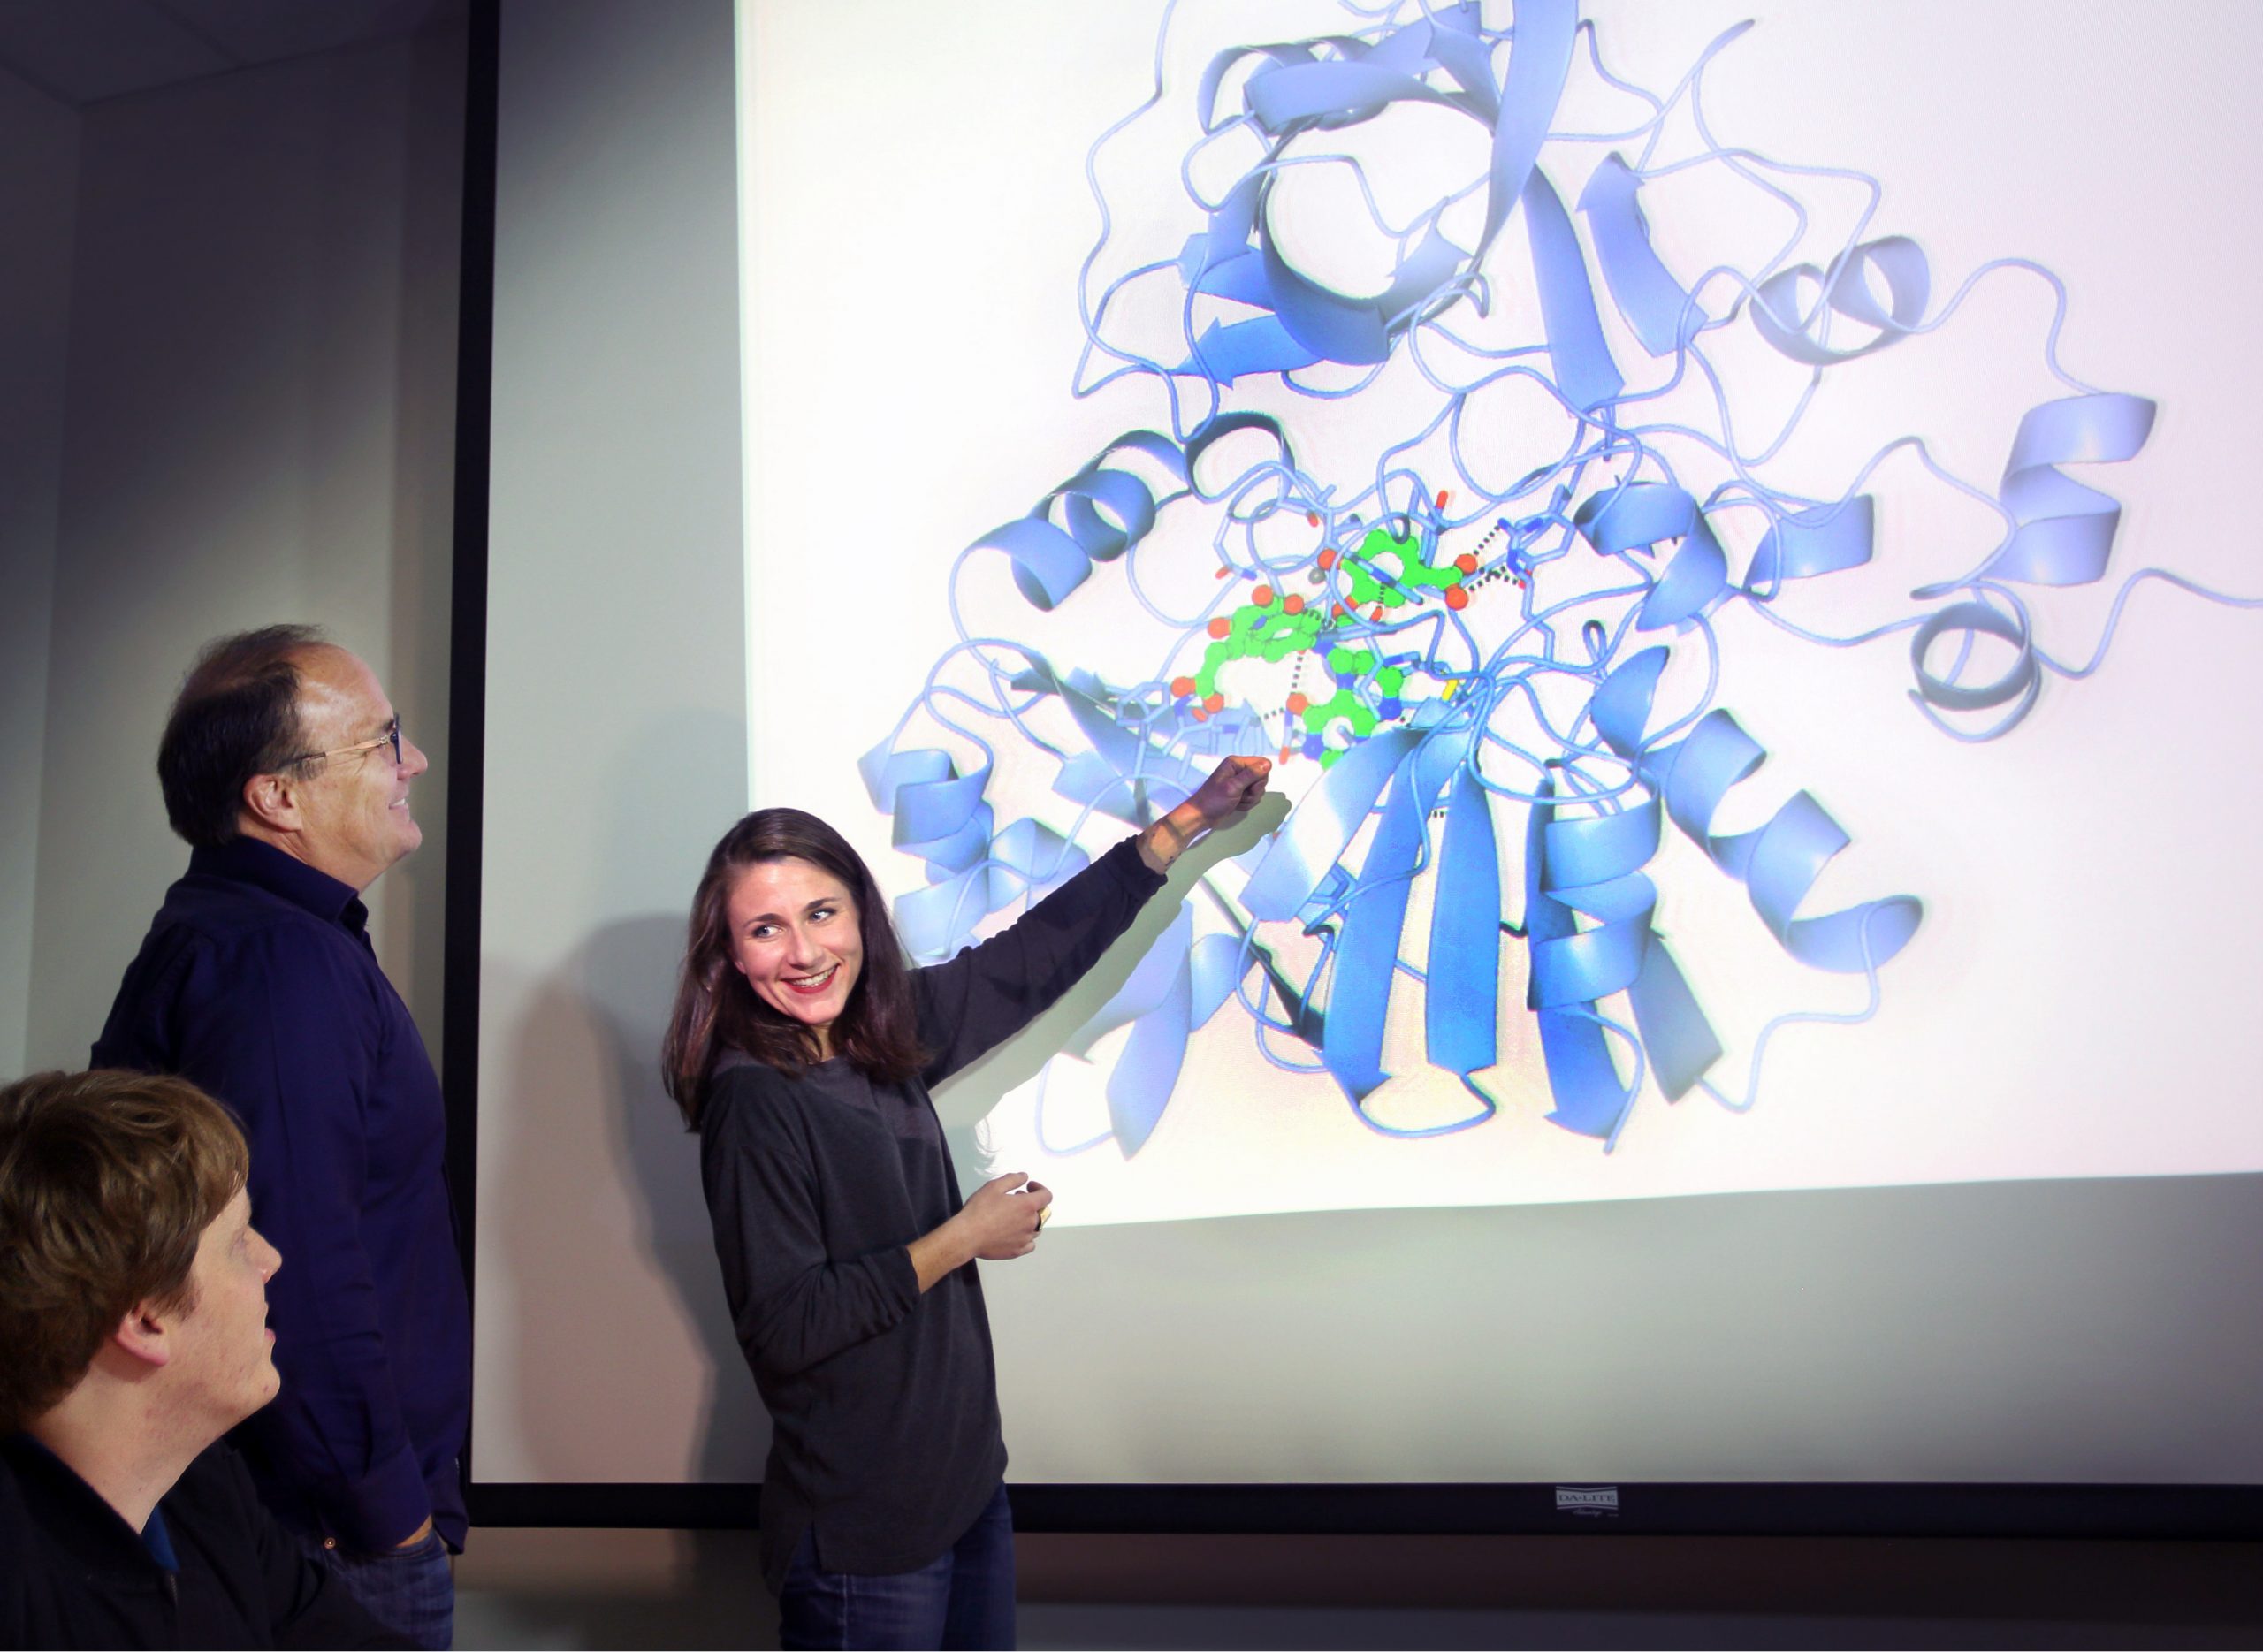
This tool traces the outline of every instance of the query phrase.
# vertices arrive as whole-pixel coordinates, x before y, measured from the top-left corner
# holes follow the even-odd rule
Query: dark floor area
[[[2004,1539],[1154,1535],[1025,1534],[1018,1540],[1024,1648],[1993,1648],[2250,1647],[2263,1645],[2263,1545],[2253,1543]],[[459,1647],[774,1647],[775,1614],[757,1574],[753,1534],[502,1528],[476,1532],[460,1572]]]

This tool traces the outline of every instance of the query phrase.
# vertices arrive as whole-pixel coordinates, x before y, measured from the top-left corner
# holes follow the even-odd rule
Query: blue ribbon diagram
[[[1651,233],[1660,188],[1700,168],[1808,218],[1798,191],[1824,171],[1766,162],[1711,137],[1704,72],[1750,25],[1717,39],[1667,94],[1613,73],[1607,42],[1572,0],[1520,0],[1498,27],[1475,4],[1345,5],[1339,33],[1232,46],[1169,85],[1166,16],[1153,98],[1108,129],[1086,160],[1104,228],[1078,282],[1086,338],[1074,395],[1133,380],[1154,410],[960,552],[949,578],[957,641],[860,770],[871,799],[928,879],[896,910],[912,954],[940,959],[1087,863],[1079,835],[1101,818],[1139,826],[1185,796],[1225,753],[1276,756],[1301,796],[1272,839],[1204,878],[1121,989],[1070,1042],[1082,1054],[1116,1033],[1104,1132],[1060,1148],[1143,1149],[1186,1081],[1193,1033],[1231,1013],[1276,1069],[1325,1077],[1378,1136],[1431,1136],[1483,1125],[1502,1099],[1483,1077],[1513,1047],[1538,1051],[1553,1124],[1610,1150],[1644,1094],[1751,1107],[1776,1028],[1875,1014],[1886,966],[1924,953],[1921,895],[1863,886],[1858,821],[1809,792],[1750,788],[1791,718],[1777,705],[1719,704],[1724,618],[1756,618],[1814,649],[1907,643],[1910,702],[1880,708],[1970,743],[2008,736],[2046,694],[2096,668],[2062,664],[2039,639],[2035,593],[2108,578],[2122,507],[2069,468],[2130,461],[2152,436],[2153,402],[2074,379],[2056,357],[2068,294],[2050,271],[2017,258],[1982,266],[1946,299],[1918,240],[1857,225],[1825,255],[1802,232],[1759,261],[1704,260]],[[1829,388],[1857,393],[1870,357],[1925,349],[1982,278],[2040,281],[2057,308],[2041,354],[2060,390],[2023,415],[1993,481],[1954,476],[1911,431],[1819,491],[1777,481],[1771,463]],[[1785,614],[1797,593],[1881,560],[1879,464],[1901,447],[2001,525],[1963,577],[1916,586],[1905,611],[1855,636],[1822,635]],[[1758,1028],[1748,1073],[1726,1075],[1718,965],[1662,924],[1660,879],[1691,870],[1729,883],[1771,946],[1804,971],[1866,982],[1870,1008],[1849,1015],[1786,1009]],[[1134,121],[1175,120],[1186,146],[1172,188],[1185,240],[1126,258],[1099,163]],[[1407,117],[1461,134],[1468,171],[1413,208],[1360,156],[1363,141]],[[1148,666],[1108,676],[1030,639],[1055,615],[1156,641]],[[1406,1064],[1417,1019],[1422,1062],[1459,1079],[1468,1105],[1452,1117],[1404,1123],[1373,1100]],[[1779,434],[1755,439],[1727,359],[1767,361],[1804,388]],[[1368,397],[1421,413],[1343,464],[1342,421]],[[1570,128],[1566,88],[1582,75],[1634,111],[1610,132]],[[1302,187],[1322,166],[1354,179],[1360,213],[1315,225]],[[968,623],[968,589],[1010,580],[1024,635]],[[1355,284],[1314,256],[1332,238],[1382,250],[1382,276]],[[1043,774],[1050,796],[1007,819],[1002,764]],[[2149,567],[2122,579],[2161,578],[2207,600],[2253,605]],[[1545,438],[1539,462],[1502,467],[1502,452]],[[1512,288],[1528,331],[1500,336]]]

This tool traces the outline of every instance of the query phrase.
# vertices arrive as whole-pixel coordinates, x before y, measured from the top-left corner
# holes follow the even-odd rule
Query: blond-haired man
[[[384,1632],[261,1506],[243,1465],[220,1436],[273,1398],[278,1388],[264,1293],[283,1260],[251,1224],[246,1144],[225,1110],[180,1078],[99,1071],[41,1075],[0,1089],[0,1647],[390,1646],[408,1644]]]

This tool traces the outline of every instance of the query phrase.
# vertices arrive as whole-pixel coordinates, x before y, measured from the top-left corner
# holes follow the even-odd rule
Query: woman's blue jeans
[[[781,1594],[781,1645],[791,1648],[1011,1648],[1015,1647],[1015,1568],[1010,1508],[1002,1483],[983,1512],[949,1549],[926,1566],[904,1573],[871,1576],[825,1572],[817,1567],[813,1531],[805,1531],[792,1557]]]

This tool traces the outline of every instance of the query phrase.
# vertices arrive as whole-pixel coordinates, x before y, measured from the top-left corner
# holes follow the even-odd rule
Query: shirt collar
[[[141,1536],[144,1546],[154,1561],[164,1571],[178,1573],[179,1564],[164,1518],[161,1504],[153,1507]]]
[[[288,901],[328,921],[336,922],[358,933],[366,929],[367,910],[354,888],[255,838],[241,834],[221,846],[195,848],[192,853],[189,872],[252,885]]]
[[[42,1500],[40,1511],[53,1534],[83,1558],[101,1553],[116,1561],[137,1554],[168,1572],[179,1571],[177,1555],[161,1516],[154,1506],[145,1531],[136,1534],[117,1511],[65,1462],[29,1433],[19,1433],[0,1440],[0,1453],[18,1473],[46,1482],[51,1498]]]

